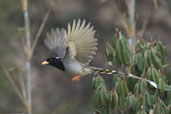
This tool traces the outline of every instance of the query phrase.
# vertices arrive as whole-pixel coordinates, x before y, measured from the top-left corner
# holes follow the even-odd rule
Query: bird
[[[52,51],[57,55],[55,56],[47,59],[40,64],[45,65],[49,65],[57,68],[67,73],[72,76],[72,82],[75,82],[79,80],[86,75],[92,74],[95,73],[95,74],[99,73],[110,74],[114,74],[125,75],[125,76],[146,81],[152,85],[153,87],[157,88],[157,84],[154,82],[141,77],[136,76],[132,74],[115,71],[115,70],[100,68],[89,66],[90,61],[93,59],[93,55],[97,54],[96,53],[97,47],[97,38],[95,38],[95,32],[94,27],[93,25],[92,27],[90,22],[86,24],[85,18],[82,22],[79,18],[77,21],[74,19],[72,24],[68,23],[68,27],[67,30],[63,28],[61,28],[51,29],[50,32],[47,32],[47,36],[44,40],[44,42],[47,48]]]

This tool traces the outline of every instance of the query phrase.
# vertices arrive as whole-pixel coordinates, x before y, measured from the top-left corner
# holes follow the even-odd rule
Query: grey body
[[[94,71],[93,70],[91,67],[87,66],[84,65],[79,63],[78,61],[74,60],[63,60],[64,68],[65,66],[65,71],[69,74],[73,76],[81,75],[82,76],[89,74],[90,74]]]

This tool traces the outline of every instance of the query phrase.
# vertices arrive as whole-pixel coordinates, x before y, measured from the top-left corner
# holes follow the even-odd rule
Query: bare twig
[[[29,55],[30,55],[31,47],[30,31],[29,15],[28,8],[28,0],[21,0],[23,8],[24,15],[25,29],[25,41],[24,48],[26,48],[27,49],[26,54],[26,56],[27,54],[26,59],[27,57],[25,66],[26,70],[26,84],[27,98],[28,110],[29,108],[28,113],[32,114],[30,113],[32,113],[32,103],[31,88],[31,78],[30,71],[31,73],[30,69],[31,70],[30,66],[31,66]]]
[[[50,8],[45,15],[42,22],[36,35],[35,39],[31,48],[31,52],[30,57],[31,57],[33,53],[39,38],[40,38],[40,36],[43,30],[48,18],[50,13]]]
[[[6,68],[2,65],[1,66],[2,68],[5,74],[5,75],[8,79],[11,84],[14,88],[14,89],[17,93],[20,99],[23,100],[22,94],[21,93],[13,80],[10,75],[10,74]]]
[[[135,16],[135,0],[125,0],[127,1],[128,13],[129,14],[128,21],[129,21],[128,24],[129,29],[128,33],[129,31],[128,36],[131,43],[130,46],[132,50],[134,50],[136,41],[136,31]]]
[[[29,18],[28,5],[28,0],[21,0],[23,8],[24,16],[25,30],[25,46],[27,47],[27,51],[28,51],[26,54],[30,53],[29,52],[30,46],[31,48],[30,34],[30,29]]]
[[[155,7],[157,10],[158,6],[158,0],[153,0],[154,9]]]
[[[148,14],[143,23],[141,30],[137,33],[137,37],[142,38],[143,35],[146,29],[146,27],[148,23],[150,14]]]
[[[24,77],[20,74],[19,73],[19,78],[20,82],[19,80],[21,88],[23,97],[26,98],[26,89],[25,84],[23,78]]]
[[[31,69],[31,64],[29,60],[28,63],[27,61],[25,65],[26,67],[26,86],[27,96],[27,100],[29,108],[29,112],[27,112],[31,114],[32,112],[32,101],[31,88],[31,77],[30,73]]]
[[[134,19],[135,15],[135,0],[127,0],[128,10],[129,15],[129,19],[130,23],[134,24],[135,23]]]
[[[13,79],[12,79],[10,74],[6,68],[2,65],[1,66],[2,68],[5,74],[5,75],[8,79],[11,84],[16,92],[19,98],[24,105],[27,111],[29,110],[29,107],[28,107],[26,99],[24,98],[16,85]]]
[[[34,51],[36,46],[41,33],[42,33],[43,30],[49,16],[50,10],[50,8],[43,19],[43,22],[42,22],[38,31],[32,45],[31,44],[30,26],[29,19],[28,4],[28,0],[21,0],[22,6],[23,7],[24,19],[25,24],[24,28],[25,32],[25,36],[23,40],[22,39],[23,46],[26,56],[25,70],[26,84],[22,81],[21,80],[21,84],[22,92],[23,94],[20,93],[20,97],[21,95],[24,99],[25,97],[25,105],[27,105],[27,113],[32,114],[32,97],[31,93],[32,95],[31,88],[31,62],[30,62]],[[26,92],[26,96],[25,94]],[[27,97],[27,101],[26,99]]]

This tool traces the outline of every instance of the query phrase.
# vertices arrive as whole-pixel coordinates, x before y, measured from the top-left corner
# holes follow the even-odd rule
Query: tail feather
[[[94,72],[96,72],[104,74],[115,74],[124,75],[128,77],[132,77],[131,78],[143,80],[147,82],[153,86],[153,87],[157,88],[157,84],[154,82],[150,80],[140,77],[133,75],[134,74],[125,73],[113,70],[107,69],[97,68],[93,67]]]

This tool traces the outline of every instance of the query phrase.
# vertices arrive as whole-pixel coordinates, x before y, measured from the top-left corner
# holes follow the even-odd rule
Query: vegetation
[[[131,53],[128,42],[128,38],[127,40],[118,29],[113,37],[111,42],[108,46],[106,50],[106,56],[109,62],[113,65],[113,69],[116,69],[123,72],[127,72],[147,79],[152,80],[158,85],[158,88],[156,89],[148,84],[142,80],[135,80],[131,78],[127,78],[126,76],[118,75],[113,75],[112,84],[112,90],[107,89],[109,85],[106,85],[104,80],[100,75],[93,77],[93,91],[94,89],[93,105],[95,110],[95,114],[107,114],[111,113],[120,114],[146,114],[150,112],[152,114],[167,114],[171,113],[170,109],[171,107],[171,86],[168,81],[168,77],[165,73],[165,69],[167,65],[165,63],[165,58],[166,52],[165,48],[160,40],[154,41],[149,42],[142,39],[138,40],[135,47],[134,53]]]
[[[36,0],[0,0],[0,20],[1,24],[0,29],[0,61],[0,113],[22,113],[45,114],[86,114],[94,112],[96,114],[109,113],[113,114],[128,113],[132,114],[137,113],[148,113],[153,111],[154,114],[159,113],[171,113],[169,109],[171,109],[171,102],[170,98],[171,94],[171,67],[166,64],[171,64],[171,42],[170,38],[171,34],[171,26],[170,22],[171,18],[171,1],[169,0],[110,0]],[[112,41],[112,42],[108,44],[106,51],[108,61],[112,66],[109,68],[116,70],[132,74],[155,81],[159,85],[157,90],[147,83],[141,80],[137,80],[120,75],[109,75],[103,79],[100,75],[94,76],[96,77],[87,76],[81,79],[80,82],[74,83],[71,82],[71,77],[56,69],[47,68],[42,68],[41,63],[46,57],[55,56],[49,53],[42,40],[46,37],[46,34],[51,28],[62,27],[66,28],[68,22],[78,18],[90,21],[97,31],[95,35],[98,40],[98,51],[91,63],[92,66],[105,67],[106,60],[104,56],[106,44],[105,42]],[[122,30],[123,34],[118,30],[112,39],[113,29],[117,27]],[[151,37],[155,38],[159,38],[162,40],[150,40]],[[90,85],[93,77],[93,87]]]

